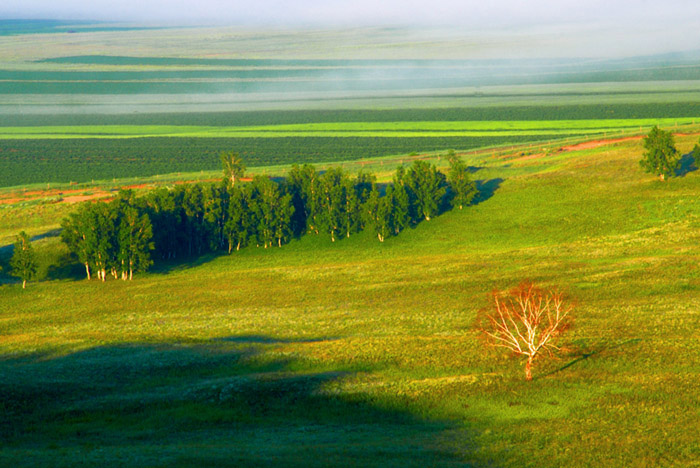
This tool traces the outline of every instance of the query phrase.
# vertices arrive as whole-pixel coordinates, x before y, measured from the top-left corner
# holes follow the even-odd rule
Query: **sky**
[[[530,26],[560,23],[589,23],[619,24],[624,27],[639,23],[643,27],[657,22],[698,23],[700,15],[696,0],[668,0],[662,1],[632,0],[418,0],[148,0],[3,0],[0,4],[0,18],[90,19],[120,21],[174,22],[189,23],[196,22],[211,23],[283,25],[281,26],[335,24],[339,25],[370,24],[464,25],[468,27]]]

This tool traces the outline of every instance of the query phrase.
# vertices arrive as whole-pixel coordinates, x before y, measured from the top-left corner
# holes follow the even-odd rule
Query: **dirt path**
[[[588,141],[573,145],[565,146],[561,147],[563,151],[575,151],[582,150],[591,149],[607,145],[621,142],[630,141],[640,140],[644,138],[643,136],[631,136],[633,137],[628,137],[613,139],[603,139]]]

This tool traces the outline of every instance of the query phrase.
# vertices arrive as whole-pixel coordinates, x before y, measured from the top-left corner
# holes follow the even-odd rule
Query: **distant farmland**
[[[573,137],[640,132],[654,125],[670,126],[694,123],[698,118],[688,118],[488,121],[411,121],[321,122],[239,126],[115,125],[87,125],[0,127],[0,187],[42,182],[81,182],[93,180],[145,176],[167,173],[206,171],[218,169],[220,152],[233,150],[242,154],[250,167],[282,164],[350,161],[364,158],[452,149],[467,150],[500,145],[563,139]]]

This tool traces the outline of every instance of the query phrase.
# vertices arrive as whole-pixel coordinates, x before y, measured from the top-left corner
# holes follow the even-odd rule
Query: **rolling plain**
[[[428,51],[445,62],[388,63],[389,45],[367,56],[364,36],[356,31],[342,33],[356,42],[340,63],[322,48],[324,33],[296,36],[296,43],[316,46],[293,50],[290,64],[287,33],[251,39],[255,34],[190,30],[189,56],[161,29],[137,32],[137,57],[120,42],[126,31],[32,34],[17,48],[16,35],[0,39],[3,72],[55,73],[43,84],[15,77],[0,86],[0,458],[0,464],[16,466],[331,466],[698,466],[700,363],[700,173],[691,151],[700,137],[700,101],[692,57],[661,65],[655,57],[578,73],[579,64],[554,62],[547,73],[489,86],[486,75],[453,71],[514,66],[445,58],[456,44],[439,43]],[[152,188],[220,177],[219,152],[240,150],[252,173],[284,177],[291,164],[341,165],[350,172],[370,169],[383,184],[398,165],[424,158],[446,171],[448,148],[462,157],[481,192],[471,207],[446,212],[381,243],[365,232],[337,242],[307,235],[277,249],[246,248],[231,255],[212,255],[158,264],[132,281],[87,282],[57,235],[61,219],[76,208],[68,196],[110,196],[126,185],[143,194]],[[473,322],[494,288],[507,289],[526,279],[564,289],[575,306],[575,326],[564,338],[561,356],[536,363],[533,382],[523,380],[521,361],[485,347]],[[288,95],[275,88],[291,79],[287,74],[251,91],[202,89],[201,77],[104,77],[97,73],[207,72],[205,79],[254,80],[250,77],[212,77],[212,71],[305,70],[303,80],[330,78],[306,69],[391,67],[453,69],[448,80],[367,89],[368,83],[313,90],[299,85]],[[677,175],[664,182],[641,170],[642,138],[654,124],[673,131],[682,158]],[[41,267],[25,292],[7,273],[12,238],[20,229],[32,234]],[[235,51],[258,44],[277,44],[272,58],[257,50],[248,64]],[[68,73],[93,73],[94,88],[82,87],[83,75],[61,80]],[[129,91],[147,79],[163,82],[138,94]],[[375,41],[391,43],[387,31],[373,31]],[[129,82],[111,89],[108,80]],[[211,35],[225,39],[203,45]]]

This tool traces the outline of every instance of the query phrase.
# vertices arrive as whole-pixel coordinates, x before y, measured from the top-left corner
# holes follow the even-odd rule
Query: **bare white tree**
[[[534,361],[543,351],[551,355],[553,350],[560,350],[553,342],[572,325],[567,319],[573,307],[565,303],[562,293],[556,290],[546,291],[529,282],[524,282],[509,292],[493,291],[492,296],[492,308],[485,310],[481,322],[481,329],[487,339],[493,346],[505,348],[516,354],[527,357],[525,368],[526,380],[532,380],[532,366]]]

